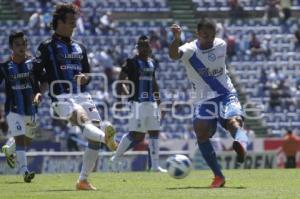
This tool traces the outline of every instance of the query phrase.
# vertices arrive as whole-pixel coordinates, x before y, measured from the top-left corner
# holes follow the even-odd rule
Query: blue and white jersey
[[[39,45],[38,50],[36,54],[36,58],[33,67],[33,71],[36,77],[44,77],[48,81],[50,93],[49,94],[53,101],[57,95],[70,93],[75,94],[87,91],[86,90],[86,85],[78,86],[74,78],[74,76],[80,73],[90,73],[90,66],[88,61],[87,54],[85,47],[81,44],[69,38],[65,38],[58,35],[54,34],[51,39],[46,40]]]
[[[147,102],[154,102],[154,90],[153,83],[155,75],[156,70],[158,66],[158,62],[150,58],[147,61],[140,59],[136,56],[134,58],[128,59],[126,61],[122,68],[122,72],[126,73],[128,77],[128,78],[134,85],[134,95],[128,99],[130,100],[128,101]]]
[[[203,50],[200,49],[200,44],[198,40],[193,41],[182,45],[179,49],[182,53],[181,59],[185,66],[187,73],[188,77],[192,83],[196,96],[195,102],[202,102],[212,98],[215,98],[221,95],[232,93],[237,93],[227,73],[226,65],[225,61],[226,55],[226,50],[227,46],[225,41],[219,38],[215,38],[213,46],[211,49]]]
[[[5,79],[5,92],[6,96],[5,109],[6,114],[13,112],[22,115],[33,116],[37,111],[36,105],[33,105],[33,99],[35,94],[39,92],[39,87],[33,76],[32,71],[32,65],[33,67],[32,59],[28,58],[22,63],[16,63],[11,59],[5,62],[0,64],[0,83]]]

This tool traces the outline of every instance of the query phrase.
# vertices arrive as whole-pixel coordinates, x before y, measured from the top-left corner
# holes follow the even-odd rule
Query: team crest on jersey
[[[30,61],[32,60],[30,60],[26,62],[26,65],[28,70],[32,70],[33,66],[32,62]]]
[[[81,47],[77,44],[72,45],[74,46],[77,53],[82,53],[82,51]]]
[[[208,53],[208,60],[212,62],[216,60],[216,55],[213,53]]]

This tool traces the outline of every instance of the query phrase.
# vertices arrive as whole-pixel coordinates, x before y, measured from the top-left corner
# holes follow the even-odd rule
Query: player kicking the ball
[[[197,27],[198,39],[182,45],[180,38],[181,33],[181,29],[178,25],[174,24],[171,28],[174,38],[169,48],[169,57],[175,60],[181,59],[185,65],[188,76],[192,83],[197,96],[197,100],[195,104],[195,108],[193,125],[197,138],[199,148],[208,165],[213,172],[215,176],[210,188],[224,187],[225,182],[225,178],[217,161],[216,155],[209,138],[215,134],[218,121],[234,138],[233,147],[237,154],[237,161],[242,164],[245,158],[248,139],[243,128],[243,112],[236,92],[227,73],[225,61],[227,43],[221,39],[215,37],[216,33],[216,26],[214,22],[204,19],[198,23]]]
[[[114,140],[115,130],[111,125],[101,125],[100,129],[100,117],[95,105],[93,102],[89,93],[85,92],[85,87],[90,81],[88,74],[90,71],[90,66],[88,62],[86,50],[83,45],[71,39],[73,31],[76,26],[76,21],[78,12],[76,7],[72,4],[58,4],[54,12],[52,23],[54,33],[51,38],[41,43],[38,48],[36,62],[34,66],[34,72],[36,76],[41,76],[40,74],[45,70],[47,79],[50,89],[49,93],[52,100],[52,108],[55,116],[56,115],[61,119],[69,120],[74,125],[79,126],[88,141],[88,147],[84,153],[82,167],[80,175],[76,185],[76,190],[96,190],[96,188],[87,181],[88,175],[92,172],[98,157],[98,153],[101,143],[105,143],[112,151],[118,147]]]
[[[12,32],[9,37],[9,45],[12,50],[12,54],[10,59],[0,65],[0,83],[5,79],[5,92],[6,96],[5,109],[9,130],[13,137],[8,140],[6,144],[2,147],[2,151],[5,155],[8,164],[11,168],[15,168],[15,159],[17,163],[19,171],[23,176],[25,182],[30,183],[36,174],[28,170],[27,164],[26,149],[30,144],[33,137],[34,137],[37,125],[37,110],[36,105],[40,102],[41,96],[39,90],[39,86],[33,77],[32,70],[32,59],[26,55],[27,44],[27,40],[23,32]]]

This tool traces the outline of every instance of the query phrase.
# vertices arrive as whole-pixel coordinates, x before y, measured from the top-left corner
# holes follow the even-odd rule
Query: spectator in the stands
[[[47,13],[42,14],[42,24],[46,32],[52,31],[51,30],[52,15],[48,12],[45,12]]]
[[[249,39],[246,39],[246,37],[250,37],[248,35],[240,34],[236,37],[237,50],[237,54],[242,55],[246,54],[247,50],[248,52],[249,46]]]
[[[254,32],[253,33],[252,31],[251,36],[249,43],[250,54],[253,56],[260,55],[266,55],[264,56],[269,57],[271,54],[271,36],[269,35],[265,35],[262,42],[259,40]]]
[[[159,37],[162,49],[163,48],[168,48],[167,35],[168,34],[165,27],[161,27],[159,31],[159,33],[160,37]]]
[[[283,80],[285,79],[285,77],[284,73],[280,72],[279,73],[279,69],[275,67],[274,67],[272,71],[268,72],[268,82],[271,84],[275,84],[278,88],[279,83]]]
[[[221,38],[223,39],[225,36],[225,30],[223,24],[221,22],[217,22],[219,23],[216,23],[216,37]]]
[[[290,33],[290,25],[287,24],[287,22],[291,15],[291,12],[292,0],[280,0],[280,14],[279,14],[281,19],[282,31],[282,33]]]
[[[76,24],[77,29],[76,33],[77,32],[80,34],[84,34],[85,32],[85,27],[84,23],[85,24],[84,20],[83,13],[80,13],[77,19]]]
[[[261,45],[261,53],[265,55],[267,57],[269,57],[270,56],[272,51],[271,50],[271,35],[265,35]]]
[[[261,70],[259,82],[262,84],[262,91],[264,91],[268,89],[267,85],[268,79],[266,71],[263,67]]]
[[[280,9],[279,0],[268,0],[266,1],[265,12],[264,17],[263,17],[265,20],[268,19],[275,17],[279,17]]]
[[[280,90],[279,90],[277,85],[275,84],[274,84],[271,89],[270,94],[270,98],[269,105],[272,111],[273,110],[278,106],[281,106],[281,99],[280,101],[281,95]]]
[[[298,52],[300,51],[300,25],[298,25],[298,27],[296,31],[294,33],[295,38],[294,49],[297,53]]]
[[[156,32],[152,30],[151,32],[150,30],[149,37],[149,42],[151,49],[159,51],[162,47],[161,42],[160,44],[160,39],[157,33]]]
[[[256,36],[257,35],[253,32],[252,31],[250,38],[249,44],[249,48],[251,55],[255,56],[256,55],[260,53],[261,49],[261,43]]]
[[[97,16],[97,9],[93,7],[89,13],[86,13],[87,17],[87,22],[88,20],[87,24],[85,24],[90,31],[92,35],[95,35],[98,30],[98,29],[100,22],[99,16]]]
[[[281,107],[286,108],[284,109],[289,109],[287,108],[291,105],[294,105],[294,98],[293,100],[292,95],[291,86],[287,79],[282,80],[279,84],[278,87],[279,91],[280,89],[281,97],[280,96],[281,103]]]
[[[112,13],[109,11],[105,13],[100,19],[100,30],[101,30],[103,34],[108,34],[110,31],[115,32],[117,31],[115,27],[116,27],[116,22],[115,24],[114,19]]]
[[[281,12],[280,14],[284,23],[290,18],[291,14],[291,12],[292,0],[280,0],[280,4]]]
[[[33,13],[29,19],[28,25],[30,30],[34,31],[34,33],[40,32],[38,31],[43,27],[44,27],[42,15],[42,11],[43,10],[39,9],[34,13]]]
[[[236,55],[236,47],[237,49],[236,45],[237,46],[235,37],[233,35],[229,35],[231,36],[228,36],[226,40],[228,41],[226,41],[227,43],[227,56],[230,61],[231,59],[231,57],[235,55]]]
[[[245,16],[244,8],[243,7],[240,3],[239,0],[228,0],[228,4],[230,8],[229,15],[232,19],[237,19],[241,18]]]

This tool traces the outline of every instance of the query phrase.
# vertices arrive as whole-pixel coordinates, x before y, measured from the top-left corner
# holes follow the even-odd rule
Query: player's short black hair
[[[57,26],[58,20],[62,20],[64,23],[66,19],[66,15],[69,13],[74,14],[78,14],[78,7],[71,3],[63,3],[56,5],[56,6],[55,10],[53,14],[52,25],[53,30],[56,30]]]
[[[12,47],[13,43],[13,42],[16,38],[20,38],[21,37],[25,39],[25,41],[27,41],[25,35],[23,31],[14,31],[10,33],[9,38],[9,46]]]
[[[139,37],[137,43],[144,42],[148,40],[148,37],[144,35],[143,35]]]
[[[212,20],[204,18],[200,20],[197,25],[197,29],[198,31],[202,29],[202,28],[206,28],[214,30],[215,33],[216,31],[216,23]]]

